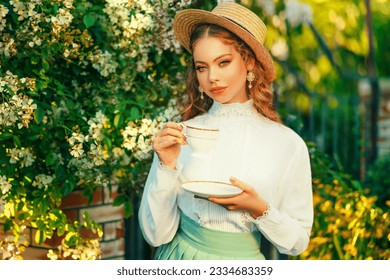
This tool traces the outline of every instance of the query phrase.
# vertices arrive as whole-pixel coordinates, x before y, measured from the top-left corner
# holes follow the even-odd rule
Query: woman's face
[[[249,65],[247,66],[240,54],[234,47],[233,45],[225,44],[220,38],[214,37],[203,37],[194,44],[193,55],[196,73],[198,81],[205,93],[214,100],[220,103],[241,103],[248,100],[248,95],[246,89],[246,76],[248,70],[252,70],[253,66]]]

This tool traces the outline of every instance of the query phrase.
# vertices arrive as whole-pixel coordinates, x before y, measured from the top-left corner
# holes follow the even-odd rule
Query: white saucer
[[[204,198],[207,198],[211,196],[216,197],[229,197],[234,196],[239,194],[243,191],[239,188],[230,184],[220,182],[208,181],[188,181],[181,184],[181,187],[185,190],[191,192],[197,196]]]

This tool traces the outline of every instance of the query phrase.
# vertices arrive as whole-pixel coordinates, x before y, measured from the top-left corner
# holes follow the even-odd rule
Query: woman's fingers
[[[229,210],[251,210],[258,207],[260,200],[260,198],[251,186],[237,179],[238,178],[231,177],[230,180],[233,185],[243,190],[240,194],[231,197],[223,198],[213,197],[209,197],[209,201],[220,205],[224,207]]]
[[[158,137],[160,137],[172,136],[185,140],[185,137],[183,133],[182,132],[175,129],[169,128],[165,128],[158,134]]]
[[[228,198],[210,197],[208,199],[209,201],[218,204],[222,206],[228,210],[244,210],[249,212],[252,216],[252,217],[256,218],[264,214],[264,212],[268,209],[268,205],[266,201],[262,197],[258,195],[254,188],[247,184],[231,176],[230,180],[233,185],[243,190],[240,194]]]
[[[243,190],[243,192],[237,195],[231,197],[223,198],[214,197],[210,197],[209,200],[215,203],[226,206],[231,206],[235,205],[241,201],[243,195],[246,195],[246,193],[251,192],[252,188],[245,183],[241,181],[234,177],[231,177],[230,180],[232,184],[233,185]]]
[[[185,140],[184,139],[173,136],[169,136],[157,140],[156,145],[157,146],[161,149],[167,148],[175,144],[185,144]]]
[[[243,190],[244,191],[250,191],[252,188],[245,183],[241,181],[234,177],[230,177],[230,181],[232,184],[233,185]]]
[[[183,131],[184,127],[184,124],[181,124],[172,122],[168,122],[164,127],[165,128],[170,129],[168,128],[173,129],[179,131]]]
[[[156,133],[155,139],[154,141],[154,145],[153,145],[155,150],[157,149],[159,150],[167,148],[172,145],[177,144],[186,144],[186,139],[183,133],[182,132],[183,127],[176,123],[170,122],[165,125],[163,129]]]
[[[239,194],[231,197],[225,197],[221,198],[217,197],[209,197],[209,201],[222,205],[226,206],[230,205],[234,205],[237,204],[238,200],[238,197],[243,194]]]
[[[177,137],[181,139],[185,140],[185,137],[182,131],[183,129],[184,128],[180,125],[176,123],[167,123],[161,131],[160,131],[156,134],[156,138],[159,138],[168,136],[172,136]]]
[[[180,145],[184,145],[186,144],[185,140],[182,140],[181,138],[170,136],[171,137],[166,137],[159,139],[156,138],[153,144],[153,149],[158,153],[162,151],[171,147],[171,146],[179,144]]]

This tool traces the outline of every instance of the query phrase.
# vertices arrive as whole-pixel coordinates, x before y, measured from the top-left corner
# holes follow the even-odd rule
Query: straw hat
[[[191,52],[190,43],[190,38],[192,33],[197,26],[201,24],[214,24],[225,28],[233,33],[240,38],[252,49],[255,54],[257,59],[264,68],[266,81],[272,82],[275,78],[275,68],[271,57],[269,53],[263,45],[266,37],[266,27],[262,20],[254,13],[248,9],[236,3],[222,3],[215,7],[211,12],[198,9],[189,9],[178,12],[174,18],[173,27],[174,32],[178,40],[184,47],[186,49]]]

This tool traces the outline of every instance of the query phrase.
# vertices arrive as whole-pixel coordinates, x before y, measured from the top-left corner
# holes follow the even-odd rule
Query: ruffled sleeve
[[[146,241],[151,245],[156,247],[169,242],[172,240],[177,230],[179,223],[179,210],[177,204],[177,197],[179,185],[178,177],[182,166],[178,163],[176,171],[164,166],[159,163],[158,156],[154,154],[153,162],[147,179],[145,185],[144,193],[141,202],[138,215],[140,223],[140,227]]]

